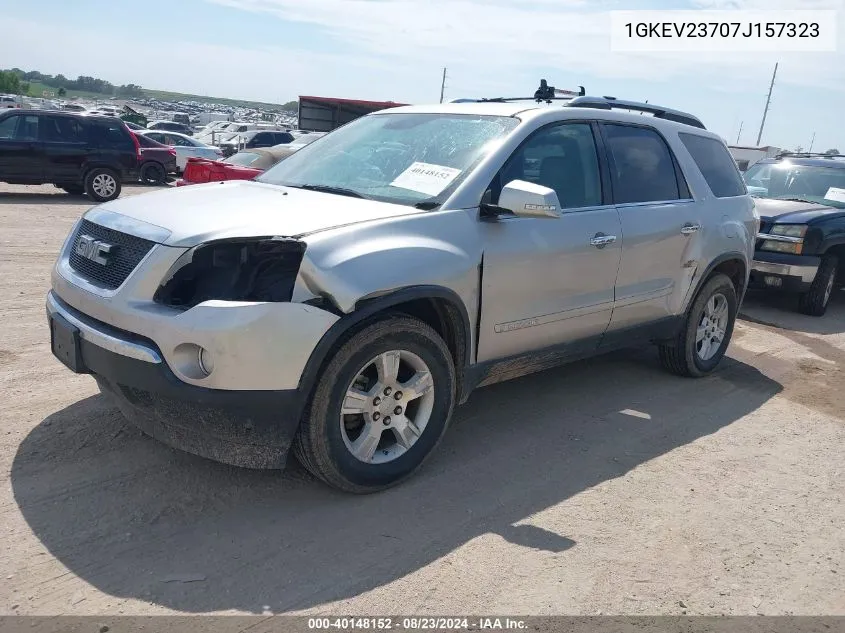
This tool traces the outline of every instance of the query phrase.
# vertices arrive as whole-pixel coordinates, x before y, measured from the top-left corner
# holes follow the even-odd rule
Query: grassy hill
[[[288,105],[288,110],[296,111],[295,102],[292,107],[288,104],[278,104],[199,95],[156,90],[143,89],[143,93],[148,97],[165,101],[171,101],[188,100],[227,106],[268,110],[284,110],[284,105]],[[58,97],[56,89],[39,82],[30,82],[29,97],[42,97],[45,91]],[[76,90],[67,90],[65,98],[75,97],[89,99],[109,100],[110,95]]]
[[[43,97],[44,90],[57,96],[57,89],[46,85],[40,82],[29,82],[29,96],[34,97]],[[73,97],[97,99],[108,99],[109,96],[91,92],[72,90],[67,90],[65,97],[68,98]]]

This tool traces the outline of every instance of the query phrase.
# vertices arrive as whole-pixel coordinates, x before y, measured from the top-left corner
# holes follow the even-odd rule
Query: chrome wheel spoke
[[[708,337],[702,341],[701,348],[699,354],[702,359],[705,360],[709,359],[710,356],[709,351],[710,353],[711,339]]]
[[[363,414],[367,409],[369,395],[353,387],[347,391],[342,407],[342,414],[346,415],[357,414]]]
[[[397,351],[390,351],[382,354],[376,358],[375,363],[378,374],[379,381],[383,384],[388,385],[395,385],[398,379],[398,375],[400,360],[400,353]]]
[[[401,391],[404,395],[404,401],[411,401],[419,398],[428,393],[433,387],[433,380],[431,374],[428,372],[419,371],[408,381],[400,386]]]
[[[356,459],[365,463],[376,465],[388,463],[399,458],[413,446],[426,430],[433,413],[435,393],[434,377],[424,360],[414,353],[406,350],[392,350],[383,352],[365,364],[347,387],[341,404],[340,429],[345,446]],[[405,382],[398,381],[400,374]]]
[[[371,462],[378,446],[384,427],[376,422],[367,422],[364,426],[359,437],[351,444],[350,449],[354,456],[361,461],[369,463]]]
[[[416,426],[413,421],[403,415],[392,417],[392,425],[398,442],[403,448],[407,450],[414,444],[421,434],[420,430]]]
[[[701,343],[706,336],[706,332],[707,330],[705,325],[701,325],[697,328],[696,335],[696,343]]]

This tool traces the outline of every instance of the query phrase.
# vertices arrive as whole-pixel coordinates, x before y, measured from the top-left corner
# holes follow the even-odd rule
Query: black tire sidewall
[[[364,345],[353,353],[338,371],[323,377],[334,382],[328,402],[327,410],[321,413],[320,425],[327,441],[327,446],[332,463],[342,477],[354,485],[370,488],[379,488],[397,483],[417,469],[436,446],[444,433],[454,406],[455,394],[454,371],[451,367],[451,359],[443,354],[443,350],[426,336],[416,331],[405,330],[387,335],[374,342]],[[391,350],[402,350],[416,354],[425,362],[431,373],[434,384],[434,403],[430,418],[421,436],[408,451],[396,459],[383,464],[367,464],[354,457],[344,443],[340,426],[340,413],[347,387],[366,363],[381,353]]]
[[[722,274],[711,280],[704,286],[691,307],[686,326],[684,346],[686,358],[689,367],[699,376],[712,372],[721,361],[730,343],[738,310],[738,302],[735,289],[730,279]],[[719,349],[715,355],[706,361],[699,357],[696,350],[696,334],[702,315],[707,303],[712,296],[718,293],[722,294],[727,298],[729,308],[728,323],[725,334]]]
[[[801,298],[802,307],[803,311],[811,315],[820,316],[825,313],[835,289],[835,285],[831,292],[830,296],[825,299],[825,295],[827,286],[831,281],[835,284],[838,264],[838,259],[835,255],[829,254],[824,256],[820,267],[816,277],[812,283],[810,291]]]
[[[85,176],[85,193],[93,200],[100,202],[105,202],[113,200],[119,197],[122,189],[120,179],[113,169],[105,168],[94,168]],[[115,193],[110,197],[106,197],[98,196],[93,190],[92,184],[95,177],[100,174],[109,174],[114,180],[116,184]]]
[[[154,162],[148,162],[143,165],[141,169],[141,180],[146,184],[160,184],[164,182],[166,178],[166,174],[165,170],[161,164]],[[148,177],[149,172],[156,176],[155,178]]]

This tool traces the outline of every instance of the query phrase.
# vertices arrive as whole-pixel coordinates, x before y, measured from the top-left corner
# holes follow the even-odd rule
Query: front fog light
[[[214,368],[213,358],[210,352],[203,347],[199,347],[198,356],[198,362],[200,370],[207,376],[211,374]]]

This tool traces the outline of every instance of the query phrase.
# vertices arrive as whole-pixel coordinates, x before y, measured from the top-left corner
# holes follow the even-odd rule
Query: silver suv
[[[168,445],[223,462],[255,468],[283,468],[290,448],[313,475],[345,491],[370,492],[399,482],[415,471],[442,439],[456,405],[465,401],[474,388],[617,348],[653,341],[666,368],[685,377],[712,373],[727,348],[748,278],[760,218],[723,141],[690,115],[648,104],[582,96],[569,99],[501,100],[394,108],[364,116],[313,142],[254,180],[204,184],[120,199],[90,209],[72,230],[58,257],[47,302],[53,353],[74,372],[91,374],[129,420]]]

